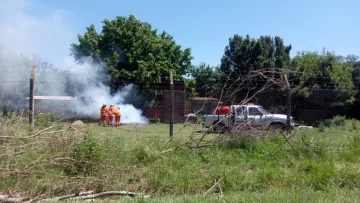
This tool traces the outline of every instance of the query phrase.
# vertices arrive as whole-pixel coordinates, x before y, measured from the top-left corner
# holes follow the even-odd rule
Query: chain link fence
[[[131,84],[112,95],[102,89],[86,89],[87,95],[66,95],[66,88],[67,84],[59,82],[58,83],[54,77],[54,81],[36,81],[35,96],[48,96],[47,99],[35,99],[35,112],[52,113],[59,113],[74,118],[93,120],[98,120],[100,115],[100,108],[103,103],[114,103],[122,106],[123,123],[127,123],[125,120],[131,116],[140,116],[148,122],[145,123],[170,123],[171,113],[171,93],[168,83],[154,84],[150,86],[144,86]],[[260,92],[238,91],[233,94],[232,97],[202,97],[186,98],[185,86],[183,82],[176,82],[174,88],[174,124],[189,122],[197,123],[202,115],[212,114],[218,105],[242,104],[242,102],[258,104],[273,113],[286,114],[286,92],[278,88],[269,88]],[[354,115],[354,104],[348,104],[345,102],[351,98],[346,92],[333,89],[309,89],[307,95],[302,95],[295,93],[292,94],[291,109],[292,115],[297,124],[313,125],[317,122],[338,115]],[[29,83],[26,81],[1,81],[0,104],[3,116],[13,112],[19,115],[27,116],[29,88]],[[13,91],[9,91],[8,87],[17,87]],[[233,90],[227,90],[228,93]]]
[[[326,119],[339,115],[343,116],[347,116],[352,105],[347,103],[347,100],[351,99],[350,95],[343,91],[334,89],[309,89],[306,95],[295,93],[292,94],[291,99],[291,114],[294,118],[295,122],[300,125],[314,125],[319,122]],[[286,114],[286,92],[276,88],[273,88],[262,91],[249,100],[249,103],[257,104],[262,106],[270,112],[275,113],[282,114]]]

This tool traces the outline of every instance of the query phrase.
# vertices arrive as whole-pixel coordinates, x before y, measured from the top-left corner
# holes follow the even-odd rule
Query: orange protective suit
[[[113,108],[112,110],[113,114],[115,117],[115,126],[120,126],[120,123],[121,113],[119,108]]]
[[[114,112],[113,114],[114,107],[112,106],[111,105],[108,109],[108,113],[109,125],[113,125],[113,124]]]
[[[106,126],[106,122],[108,115],[108,108],[107,110],[106,106],[102,106],[100,110],[100,117],[101,123],[105,126]]]

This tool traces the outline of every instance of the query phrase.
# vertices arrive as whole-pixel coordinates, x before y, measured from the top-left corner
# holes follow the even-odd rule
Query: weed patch
[[[168,134],[160,134],[169,130],[168,125],[156,123],[145,126],[121,126],[131,130],[122,130],[115,128],[104,128],[96,125],[81,127],[75,127],[69,132],[69,126],[59,125],[43,134],[30,139],[14,139],[0,140],[0,191],[6,194],[10,191],[19,191],[23,194],[36,196],[43,194],[50,196],[59,196],[86,190],[104,191],[115,190],[123,190],[154,194],[156,202],[217,202],[221,201],[236,202],[299,201],[304,202],[334,200],[353,202],[357,200],[360,180],[359,167],[360,135],[357,131],[357,123],[352,120],[346,120],[342,125],[342,118],[336,118],[332,125],[324,124],[324,132],[314,129],[296,129],[294,135],[289,141],[295,149],[290,146],[282,136],[255,136],[251,137],[231,135],[219,135],[209,134],[206,139],[220,138],[214,142],[207,142],[210,146],[195,148],[181,147],[174,151],[160,152],[172,148],[189,140],[191,134],[195,140],[202,135],[195,133],[194,126],[175,125],[175,131],[181,128],[172,141],[168,143]],[[27,130],[28,122],[17,119],[5,119],[0,121],[0,131],[2,135],[20,136],[29,135]],[[120,197],[113,199],[127,202],[146,201],[139,199],[128,199]],[[51,123],[45,121],[34,129],[35,133]]]
[[[73,159],[73,164],[65,168],[65,173],[68,175],[82,175],[86,176],[88,175],[92,175],[98,171],[103,160],[102,153],[103,146],[99,145],[97,141],[92,136],[90,132],[91,131],[87,131],[84,138],[81,142],[75,144],[75,146],[73,150],[70,155],[71,159]]]

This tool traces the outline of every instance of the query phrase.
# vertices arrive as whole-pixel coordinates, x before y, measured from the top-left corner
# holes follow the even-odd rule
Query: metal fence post
[[[170,90],[171,96],[170,105],[171,109],[170,116],[170,141],[173,137],[173,130],[174,114],[174,88],[172,72],[170,70]]]
[[[34,83],[36,75],[36,67],[34,64],[32,71],[30,81],[30,90],[29,107],[29,123],[32,129],[33,129],[34,125],[34,100],[35,88]]]

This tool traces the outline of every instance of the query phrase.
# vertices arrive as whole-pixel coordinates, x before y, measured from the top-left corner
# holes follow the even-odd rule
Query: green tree
[[[359,57],[354,55],[350,55],[346,57],[347,64],[348,63],[349,63],[353,65],[352,80],[354,84],[355,89],[359,89],[360,85],[360,64]]]
[[[347,61],[352,64],[353,64],[352,80],[354,84],[354,89],[358,90],[357,91],[357,93],[355,95],[355,101],[352,105],[351,109],[349,111],[349,115],[354,118],[359,119],[360,119],[360,113],[359,115],[360,109],[360,94],[359,90],[360,86],[360,61],[358,61],[359,57],[353,55],[349,55],[351,56],[346,57]]]
[[[198,65],[193,67],[192,76],[195,82],[194,87],[195,88],[198,95],[198,96],[205,97],[212,97],[216,96],[220,92],[217,90],[221,89],[220,79],[221,77],[220,67],[219,66],[213,67],[203,62]]]
[[[180,45],[177,45],[173,37],[164,31],[160,34],[157,34],[157,30],[152,28],[150,23],[142,22],[131,15],[128,17],[122,17],[118,16],[112,20],[104,19],[103,24],[102,32],[98,33],[93,25],[90,25],[84,35],[78,35],[79,44],[72,44],[72,54],[78,63],[83,63],[89,58],[96,62],[104,61],[106,64],[105,72],[110,75],[105,82],[114,90],[127,83],[136,81],[141,83],[144,87],[150,87],[152,83],[156,83],[163,82],[169,79],[169,72],[172,71],[174,80],[178,80],[183,79],[183,76],[191,70],[191,60],[193,59],[190,48],[182,49]]]
[[[193,98],[199,95],[198,94],[198,93],[196,89],[196,80],[191,78],[185,79],[185,83],[186,93],[186,98],[188,99]]]
[[[324,49],[322,55],[317,52],[304,51],[298,54],[292,59],[291,66],[298,74],[298,84],[294,84],[301,87],[322,88],[331,89],[335,89],[335,88],[347,91],[352,93],[353,87],[352,77],[353,69],[353,64],[345,59],[346,58],[327,51]]]
[[[313,89],[322,89],[322,91],[326,91],[327,103],[322,105],[331,106],[340,106],[351,103],[355,100],[354,96],[356,92],[354,89],[353,78],[354,78],[353,73],[354,66],[353,62],[349,61],[348,57],[343,57],[335,54],[324,49],[322,53],[305,51],[299,53],[291,60],[291,68],[297,73],[292,76],[293,93],[298,93],[307,96]]]
[[[290,57],[291,45],[285,46],[282,39],[276,35],[275,39],[270,36],[262,36],[258,39],[251,38],[248,34],[244,37],[236,35],[229,39],[229,45],[226,46],[224,54],[221,60],[220,70],[223,74],[222,83],[229,78],[231,79],[227,80],[231,83],[235,81],[240,77],[245,77],[251,70],[255,70],[267,68],[284,68],[288,65],[290,61]],[[256,81],[255,77],[251,82],[254,83]]]

